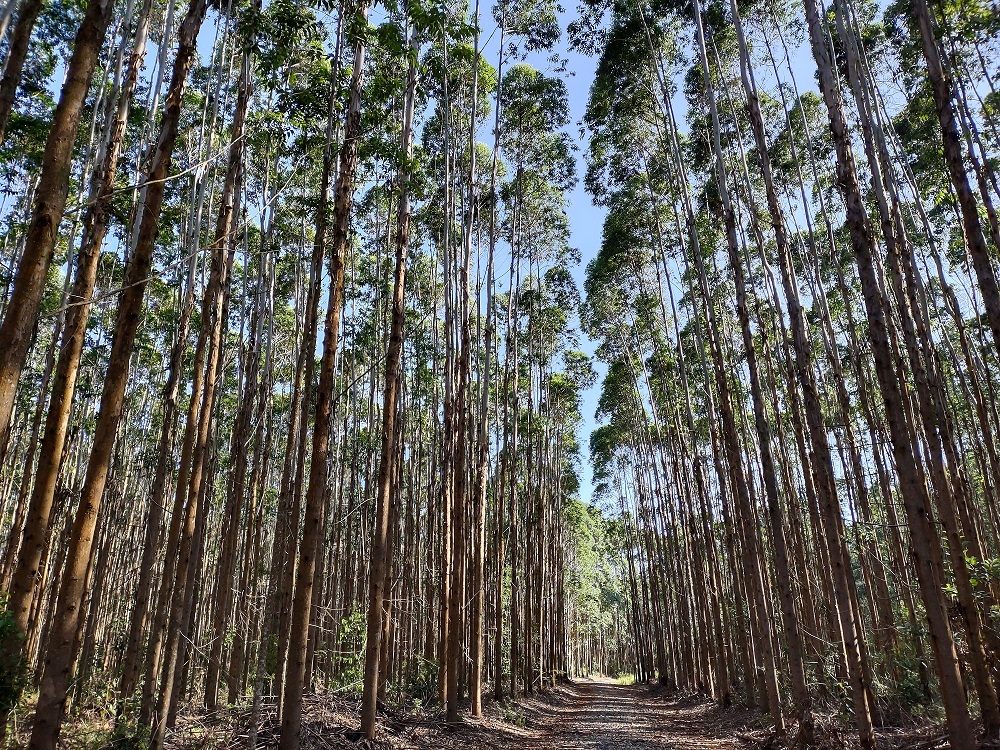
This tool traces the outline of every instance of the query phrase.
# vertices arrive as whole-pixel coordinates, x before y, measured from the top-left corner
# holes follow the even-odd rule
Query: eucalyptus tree
[[[411,163],[414,151],[414,113],[417,94],[417,65],[419,54],[418,30],[407,26],[408,38],[405,50],[407,61],[406,85],[402,106],[398,183],[398,200],[395,235],[395,251],[389,340],[386,355],[382,412],[382,429],[378,476],[378,501],[372,550],[365,652],[365,680],[361,724],[361,730],[370,739],[374,739],[376,730],[375,715],[380,669],[381,638],[383,630],[385,587],[389,566],[388,534],[390,503],[397,504],[400,498],[392,498],[401,488],[392,484],[395,476],[397,395],[401,377],[401,360],[405,321],[404,298],[411,215],[410,198]]]
[[[57,107],[53,114],[32,204],[31,219],[17,267],[13,288],[0,327],[0,441],[5,444],[9,437],[10,422],[19,378],[37,322],[38,311],[66,205],[74,147],[85,101],[113,13],[114,3],[109,0],[97,0],[89,3],[76,35]],[[30,24],[26,13],[24,20],[30,35]]]
[[[9,454],[29,468],[3,467],[8,572],[21,582],[31,621],[23,639],[11,639],[11,656],[46,675],[33,729],[37,747],[53,742],[70,703],[89,700],[102,679],[120,685],[114,701],[120,733],[136,722],[153,726],[152,744],[162,745],[191,697],[215,712],[246,699],[252,680],[253,716],[260,716],[272,680],[285,746],[296,746],[306,690],[350,685],[363,648],[369,652],[364,731],[375,734],[374,707],[394,690],[410,690],[437,651],[453,714],[463,693],[503,684],[506,617],[518,622],[511,673],[529,691],[546,686],[579,663],[569,634],[584,631],[572,595],[573,539],[591,526],[575,512],[580,394],[591,376],[576,343],[566,196],[574,177],[565,88],[557,78],[510,64],[527,52],[550,49],[559,34],[556,6],[498,8],[505,91],[477,43],[476,18],[446,6],[389,8],[385,22],[373,29],[356,7],[325,14],[278,1],[265,7],[141,4],[124,9],[113,73],[86,94],[82,117],[97,155],[75,151],[72,173],[89,191],[91,202],[70,213],[84,227],[76,266],[50,265],[43,282],[44,310],[56,309],[56,326],[43,326],[20,383],[41,382],[33,413],[16,419]],[[23,256],[16,212],[31,204],[33,155],[26,152],[3,162],[22,181],[19,207],[6,215],[5,260]],[[505,558],[529,586],[515,602],[505,600]],[[205,17],[217,20],[214,43],[197,43]],[[146,37],[161,40],[156,61],[142,64]],[[355,626],[364,607],[372,614],[366,644]],[[504,525],[513,507],[518,535],[507,544]],[[492,113],[493,151],[478,140]],[[496,286],[508,259],[514,271],[502,292]],[[327,304],[322,303],[327,263],[334,273]],[[17,139],[31,101],[19,101]],[[72,252],[79,226],[65,233]]]
[[[334,394],[334,380],[344,280],[344,257],[349,239],[351,208],[358,157],[366,47],[361,25],[367,22],[368,5],[346,8],[347,38],[353,37],[353,67],[344,119],[344,132],[335,187],[331,255],[332,276],[325,319],[319,382],[317,388],[311,463],[303,517],[304,529],[295,581],[282,718],[281,747],[285,750],[298,748],[301,727],[302,697],[306,675],[306,659],[316,563],[322,532],[330,423]],[[322,255],[328,197],[324,193],[320,198],[318,213],[319,238],[316,242]],[[318,275],[312,283],[319,284]]]
[[[774,48],[790,54],[786,35],[797,8],[718,5],[683,7],[586,3],[571,30],[576,48],[599,57],[587,115],[591,136],[586,187],[608,210],[600,254],[588,270],[587,330],[604,342],[598,354],[621,374],[603,386],[647,414],[631,426],[640,436],[628,441],[620,430],[613,474],[624,507],[633,502],[638,540],[647,539],[630,561],[656,565],[665,534],[683,541],[687,525],[656,500],[665,494],[691,495],[670,468],[670,454],[698,455],[703,440],[714,459],[718,501],[712,501],[697,463],[692,478],[699,494],[722,510],[723,556],[735,592],[746,591],[751,639],[734,632],[748,702],[756,699],[755,663],[763,657],[766,675],[788,666],[803,742],[809,739],[806,666],[824,671],[813,632],[831,632],[839,668],[850,676],[861,741],[872,745],[873,669],[866,641],[866,611],[879,640],[899,625],[889,607],[889,580],[876,572],[875,555],[890,554],[902,563],[905,543],[921,550],[916,571],[933,634],[943,694],[955,746],[968,741],[967,714],[960,705],[953,634],[941,612],[943,575],[954,576],[971,647],[968,656],[988,733],[992,731],[992,687],[982,668],[989,629],[980,629],[985,605],[972,603],[966,560],[954,540],[965,533],[975,549],[979,539],[971,513],[963,526],[954,508],[969,508],[965,470],[951,444],[953,420],[939,363],[956,353],[936,330],[915,249],[936,243],[919,202],[934,189],[917,183],[900,160],[890,107],[875,78],[886,59],[874,10],[838,2],[830,19],[806,2],[805,10],[823,98],[796,91],[793,66],[781,71]],[[701,631],[724,633],[731,625],[673,593],[651,566],[648,580],[637,580],[636,649],[647,637],[661,671],[690,672]],[[872,183],[872,194],[864,193],[850,151],[841,87],[854,94]],[[799,645],[786,640],[787,659],[771,657],[770,576],[775,575],[787,636],[805,622]],[[894,533],[882,545],[862,529],[883,517],[892,529],[898,503],[908,512],[909,540]],[[963,238],[960,206],[938,193],[934,219]],[[965,119],[970,170],[979,178],[989,174],[976,157],[978,117],[989,120],[986,109]],[[915,26],[898,33],[908,59],[927,51]],[[686,123],[677,116],[684,51],[699,62],[685,76]],[[777,521],[763,534],[754,525],[760,493]],[[932,502],[944,524],[947,549],[917,516],[930,517]],[[854,334],[860,280],[870,348]],[[858,275],[842,262],[843,247],[859,248]],[[924,148],[920,169],[930,165],[937,187],[949,185]],[[847,340],[854,396],[846,383],[840,341]],[[834,127],[824,136],[815,117],[821,100]],[[950,274],[932,248],[929,255],[943,284]],[[664,424],[688,428],[661,444]],[[812,541],[823,563],[809,562],[803,544]],[[712,552],[695,563],[712,580]],[[704,379],[704,398],[692,399],[693,378]],[[876,229],[866,217],[872,203],[883,221]],[[795,433],[795,452],[784,449],[781,434]],[[869,489],[866,462],[875,467],[878,488]],[[913,120],[896,124],[904,136],[917,133]],[[743,340],[742,350],[728,341],[735,323]],[[719,242],[725,246],[729,273],[715,253]],[[909,68],[915,91],[921,91],[921,71]],[[969,439],[992,430],[989,416]],[[814,579],[823,587],[819,603],[810,594]],[[967,377],[974,385],[982,365],[974,362]],[[838,171],[833,181],[825,161],[832,155]],[[961,68],[957,81],[984,75]],[[772,81],[778,92],[762,91],[758,80]],[[895,455],[889,464],[881,447],[888,441]],[[904,596],[911,623],[919,610]],[[872,435],[867,449],[857,439],[859,433]],[[987,497],[977,513],[991,514]],[[872,396],[882,396],[884,416]]]
[[[466,694],[477,717],[488,685],[499,701],[593,669],[633,671],[638,678],[746,704],[805,746],[826,729],[812,717],[848,705],[862,745],[874,745],[874,716],[886,701],[942,702],[954,747],[973,741],[964,681],[970,681],[987,735],[996,731],[996,574],[1000,466],[989,258],[1000,236],[995,206],[997,24],[982,8],[853,4],[585,2],[569,27],[571,46],[598,58],[586,112],[585,187],[606,215],[580,300],[568,208],[577,168],[560,44],[563,10],[548,1],[471,7],[413,2],[383,5],[373,26],[364,4],[132,3],[121,10],[109,45],[111,6],[41,7],[0,160],[10,185],[2,195],[3,331],[11,331],[0,499],[13,626],[4,642],[5,709],[39,686],[32,746],[52,747],[68,710],[103,706],[100,685],[113,684],[117,734],[145,724],[161,747],[190,705],[221,713],[250,700],[251,744],[267,710],[275,711],[284,748],[298,747],[311,691],[359,696],[363,736],[378,738],[378,706],[397,700],[440,701],[454,725]],[[580,432],[596,375],[581,348],[584,332],[605,364],[590,450],[596,485],[590,506],[582,496]],[[818,95],[795,62],[807,44],[818,69]],[[51,101],[61,62],[75,77]],[[62,38],[80,20],[100,37]],[[38,236],[42,204],[59,209]],[[157,40],[157,59],[144,62],[146,40]]]
[[[83,234],[76,264],[74,281],[67,301],[69,306],[63,332],[63,341],[57,362],[32,493],[29,500],[15,567],[11,575],[9,608],[22,632],[27,629],[32,596],[43,550],[48,543],[49,523],[70,415],[70,409],[84,343],[91,300],[94,290],[103,241],[108,229],[112,199],[128,116],[137,82],[149,28],[151,3],[143,5],[136,23],[132,47],[115,102],[101,149],[100,163],[92,176],[89,194],[91,201],[83,220]]]
[[[194,0],[179,27],[179,41],[156,149],[152,155],[147,177],[150,184],[140,222],[137,242],[125,275],[123,292],[119,302],[108,368],[104,383],[94,440],[79,508],[77,512],[54,617],[58,629],[50,637],[43,674],[44,689],[40,693],[31,741],[33,747],[45,748],[54,747],[61,725],[71,670],[79,643],[80,609],[87,586],[88,571],[100,506],[115,440],[144,293],[150,270],[162,199],[178,128],[183,94],[193,59],[198,34],[207,9],[207,3]]]

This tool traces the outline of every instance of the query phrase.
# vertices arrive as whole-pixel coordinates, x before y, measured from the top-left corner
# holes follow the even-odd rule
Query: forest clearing
[[[997,0],[574,0],[217,0],[0,0],[0,750],[308,750],[423,747],[746,750],[986,750],[1000,747],[1000,15]]]

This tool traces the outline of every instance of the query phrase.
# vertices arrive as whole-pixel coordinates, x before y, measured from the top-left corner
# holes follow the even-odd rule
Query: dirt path
[[[467,747],[522,750],[737,750],[740,745],[735,735],[744,729],[750,715],[740,710],[723,710],[700,698],[678,698],[657,693],[646,686],[625,686],[606,681],[583,680],[522,704],[525,727],[486,725],[466,732],[463,744]]]
[[[622,686],[612,682],[581,681],[565,694],[566,700],[553,703],[547,712],[541,712],[543,735],[540,739],[540,747],[550,746],[570,750],[601,750],[670,748],[674,750],[730,750],[734,745],[731,731],[727,738],[716,736],[721,712],[710,704],[695,700],[670,701],[657,697],[645,686]]]

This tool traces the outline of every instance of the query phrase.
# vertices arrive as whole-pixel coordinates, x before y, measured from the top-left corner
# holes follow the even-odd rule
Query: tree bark
[[[812,51],[818,67],[820,88],[825,102],[837,158],[837,183],[845,202],[848,229],[857,262],[868,321],[869,336],[875,360],[875,369],[884,402],[891,443],[901,487],[901,495],[912,540],[911,551],[924,601],[932,646],[948,723],[949,741],[956,750],[975,748],[975,737],[969,713],[954,639],[949,623],[935,560],[941,558],[940,542],[933,528],[926,488],[919,476],[904,412],[903,394],[894,370],[884,307],[873,256],[876,248],[856,173],[842,101],[816,0],[804,0]]]
[[[3,68],[3,74],[0,80],[0,144],[3,143],[18,88],[20,83],[32,33],[36,21],[44,6],[44,0],[22,0],[18,8],[17,19],[8,48],[8,55]]]
[[[942,54],[935,35],[933,20],[926,0],[914,0],[912,10],[918,27],[940,128],[945,161],[959,206],[966,243],[983,299],[988,324],[993,336],[994,343],[1000,355],[1000,291],[995,271],[980,219],[977,201],[971,187],[963,159],[963,152],[956,119],[950,78],[943,65]]]
[[[417,58],[419,51],[415,30],[411,30],[402,123],[401,146],[403,165],[398,171],[399,189],[395,243],[395,262],[389,338],[385,362],[381,446],[378,473],[377,500],[374,533],[372,539],[361,721],[361,731],[370,741],[375,739],[377,700],[381,675],[386,669],[386,663],[381,663],[380,654],[387,644],[383,644],[384,619],[388,617],[384,601],[386,584],[391,566],[388,553],[388,541],[390,509],[399,498],[392,498],[393,479],[395,475],[397,391],[401,380],[401,360],[404,338],[405,308],[404,293],[411,213],[409,195],[410,163],[413,153],[413,125],[417,78]]]
[[[72,55],[66,68],[66,76],[54,114],[42,159],[42,164],[23,252],[17,268],[12,292],[0,328],[0,452],[7,441],[18,382],[37,323],[38,313],[66,204],[74,145],[85,100],[112,15],[115,0],[91,0],[75,37]]]
[[[105,377],[91,454],[73,530],[53,619],[55,626],[50,634],[29,750],[54,750],[63,718],[66,696],[77,648],[77,633],[81,607],[87,587],[89,566],[100,509],[117,430],[122,413],[131,357],[141,313],[144,292],[149,276],[165,186],[178,129],[186,80],[192,64],[198,33],[207,8],[207,0],[193,0],[180,29],[178,49],[158,140],[147,179],[149,186],[137,244],[128,266],[116,317],[108,369]]]
[[[334,398],[336,360],[344,284],[344,265],[349,238],[351,213],[361,131],[362,92],[366,50],[363,36],[358,35],[354,43],[354,58],[336,188],[331,249],[331,278],[325,322],[319,386],[317,390],[309,481],[305,501],[304,529],[296,575],[282,711],[280,750],[298,750],[302,715],[302,700],[305,687],[310,618],[317,560],[323,528],[331,420]],[[363,2],[351,11],[357,18],[348,22],[349,29],[354,22],[367,20],[368,5]],[[316,232],[325,231],[325,211],[321,211]]]

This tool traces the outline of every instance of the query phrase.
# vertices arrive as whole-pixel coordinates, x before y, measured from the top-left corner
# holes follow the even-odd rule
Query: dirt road
[[[731,717],[726,717],[712,704],[698,700],[668,700],[654,697],[646,686],[624,686],[613,683],[587,680],[580,682],[560,695],[547,711],[541,709],[539,718],[543,734],[538,747],[564,748],[568,750],[652,750],[657,747],[674,750],[729,750],[734,747]]]
[[[572,685],[548,692],[542,697],[521,702],[524,727],[494,724],[475,728],[467,726],[460,741],[467,747],[519,750],[733,750],[741,744],[734,737],[743,729],[750,716],[741,710],[724,711],[702,699],[658,695],[646,686],[626,686],[607,681],[581,680]]]

